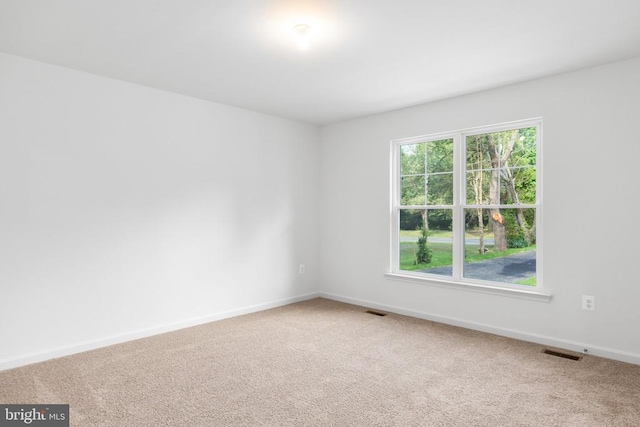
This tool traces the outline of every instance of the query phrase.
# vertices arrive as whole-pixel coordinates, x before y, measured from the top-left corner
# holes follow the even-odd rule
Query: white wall
[[[640,363],[640,308],[640,263],[638,210],[640,149],[638,122],[640,115],[640,58],[605,66],[571,73],[327,126],[322,129],[321,168],[322,205],[321,218],[321,291],[334,298],[371,305],[577,350],[587,347],[591,353]],[[400,138],[530,118],[543,116],[544,265],[543,278],[545,290],[554,294],[551,303],[524,300],[427,285],[393,281],[382,277],[389,269],[389,206],[390,140]],[[596,296],[596,312],[581,310],[582,294]]]
[[[318,256],[319,129],[311,126],[5,55],[0,55],[0,369],[210,319],[290,301],[317,290]],[[307,264],[306,275],[298,275],[298,263]]]

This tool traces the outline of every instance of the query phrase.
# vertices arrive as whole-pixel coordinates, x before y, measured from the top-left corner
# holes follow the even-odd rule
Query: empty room
[[[640,2],[633,0],[474,1],[364,0],[0,0],[0,426],[636,426],[640,424],[640,245],[638,213],[640,146]]]

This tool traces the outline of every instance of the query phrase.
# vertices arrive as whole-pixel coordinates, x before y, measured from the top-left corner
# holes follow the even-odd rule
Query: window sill
[[[390,280],[401,281],[429,285],[482,293],[509,297],[536,301],[549,303],[552,299],[552,295],[543,292],[503,287],[492,286],[480,284],[458,282],[451,280],[445,280],[436,278],[397,273],[384,273],[385,277]]]

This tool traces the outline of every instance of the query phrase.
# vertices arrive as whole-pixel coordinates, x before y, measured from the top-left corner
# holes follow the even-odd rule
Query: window
[[[392,274],[457,283],[538,292],[541,288],[539,247],[541,198],[540,191],[540,155],[542,122],[538,119],[393,141],[392,206]]]

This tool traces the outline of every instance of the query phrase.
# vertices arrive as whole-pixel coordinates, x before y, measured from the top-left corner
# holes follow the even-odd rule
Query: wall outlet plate
[[[585,310],[591,311],[595,311],[595,296],[583,295],[582,298],[582,309]]]

